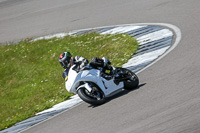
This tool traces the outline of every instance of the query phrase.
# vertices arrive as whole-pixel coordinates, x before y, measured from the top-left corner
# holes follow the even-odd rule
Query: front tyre
[[[130,70],[126,69],[127,73],[128,79],[124,81],[124,89],[129,90],[136,89],[134,88],[138,87],[139,83],[139,79],[135,73]]]
[[[80,98],[84,101],[90,104],[95,105],[100,105],[104,103],[105,103],[106,99],[105,100],[105,95],[102,93],[104,92],[102,92],[96,88],[93,88],[92,92],[89,92],[86,88],[82,87],[83,88],[80,88],[77,92]]]

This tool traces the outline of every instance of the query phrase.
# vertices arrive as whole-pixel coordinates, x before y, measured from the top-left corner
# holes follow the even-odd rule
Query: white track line
[[[114,34],[125,33],[129,31],[138,29],[146,26],[123,26],[121,27],[117,27],[113,29],[100,33],[103,34]]]

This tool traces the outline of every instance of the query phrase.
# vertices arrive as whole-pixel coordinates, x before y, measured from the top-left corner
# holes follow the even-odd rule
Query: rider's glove
[[[80,68],[82,68],[87,65],[89,61],[87,59],[83,59],[80,65]]]

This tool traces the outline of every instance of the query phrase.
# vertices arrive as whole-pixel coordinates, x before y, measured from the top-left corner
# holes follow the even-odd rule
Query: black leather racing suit
[[[103,71],[107,70],[111,70],[112,72],[112,67],[108,65],[112,64],[111,63],[110,60],[105,66],[105,63],[103,59],[96,57],[94,58],[90,61],[90,66],[91,66],[96,69],[99,69],[97,68],[101,67],[105,70]],[[80,72],[78,71],[85,65],[88,64],[88,60],[80,56],[75,56],[77,57],[73,58],[73,65],[75,64],[72,69],[76,71],[76,72]],[[67,81],[69,69],[71,68],[66,68],[62,75],[65,80],[66,81]],[[82,64],[82,67],[81,66]]]

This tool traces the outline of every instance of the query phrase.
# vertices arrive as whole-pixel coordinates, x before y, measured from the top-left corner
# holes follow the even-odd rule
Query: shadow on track
[[[114,99],[116,99],[129,93],[130,92],[135,91],[133,90],[137,90],[141,87],[147,84],[145,83],[141,84],[136,88],[131,90],[123,90],[120,92],[112,96],[107,98],[107,100],[104,104],[108,103],[109,102]],[[94,108],[100,106],[102,105],[100,105],[91,105],[87,106],[90,107]]]

